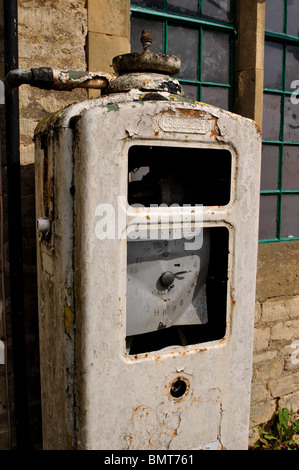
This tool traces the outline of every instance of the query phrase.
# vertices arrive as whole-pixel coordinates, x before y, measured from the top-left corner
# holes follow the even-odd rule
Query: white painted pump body
[[[250,120],[202,103],[186,100],[166,92],[160,93],[166,100],[141,101],[145,93],[136,89],[73,105],[41,122],[36,131],[36,219],[49,219],[52,227],[47,235],[39,232],[38,245],[39,326],[44,449],[63,449],[74,447],[78,449],[159,450],[190,450],[210,448],[247,449],[248,443],[258,228],[261,135],[255,124]],[[220,227],[226,227],[228,234],[225,334],[220,338],[185,345],[171,344],[159,349],[130,354],[126,340],[126,318],[130,316],[127,306],[127,243],[126,233],[133,229],[137,215],[147,222],[152,216],[148,207],[132,207],[127,204],[128,178],[128,156],[131,147],[136,145],[148,148],[160,146],[176,149],[194,149],[200,153],[204,149],[229,150],[231,157],[229,201],[224,205],[203,206],[203,227],[207,234]],[[104,216],[99,209],[103,203],[115,209],[115,237],[101,239],[97,230]],[[183,384],[183,395],[173,395],[173,384]],[[118,228],[119,210],[124,224],[119,235]],[[169,226],[158,222],[158,231]],[[149,297],[149,316],[154,315]],[[141,282],[140,295],[145,291]]]

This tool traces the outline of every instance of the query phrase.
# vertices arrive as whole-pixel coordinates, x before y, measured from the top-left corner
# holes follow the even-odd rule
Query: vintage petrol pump
[[[144,52],[119,56],[113,60],[115,76],[100,75],[102,94],[100,98],[75,104],[44,119],[36,128],[36,197],[41,377],[44,449],[61,449],[72,447],[80,449],[247,449],[248,438],[256,273],[261,135],[254,122],[221,109],[188,99],[177,81],[171,75],[179,71],[179,61],[176,57],[148,52],[149,41],[145,43]]]

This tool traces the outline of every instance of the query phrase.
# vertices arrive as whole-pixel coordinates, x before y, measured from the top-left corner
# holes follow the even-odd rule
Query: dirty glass
[[[168,11],[170,12],[187,15],[192,16],[198,16],[199,10],[199,4],[198,0],[190,0],[186,2],[187,1],[177,0],[168,0]]]
[[[291,142],[299,142],[299,106],[296,102],[292,102],[292,97],[286,95],[285,99],[284,120],[284,141]],[[298,185],[299,188],[299,182]]]
[[[284,190],[298,189],[299,185],[299,146],[295,146],[285,145],[284,148],[283,162],[282,179],[282,186]]]
[[[261,239],[272,239],[276,237],[277,212],[277,195],[262,195],[260,201],[260,214],[259,237]]]
[[[133,5],[137,5],[143,7],[158,9],[163,9],[164,5],[164,0],[131,0],[131,2]]]
[[[266,0],[266,10],[265,29],[269,31],[281,33],[283,32],[284,20],[284,0]]]
[[[286,66],[285,73],[286,77],[285,84],[286,90],[293,91],[294,87],[291,86],[293,81],[295,80],[299,80],[299,45],[297,46],[287,46],[286,49]],[[298,26],[299,24],[299,15],[298,17]],[[298,3],[299,5],[299,0]]]
[[[229,35],[224,33],[220,33],[212,31],[203,31],[202,52],[202,73],[201,77],[202,81],[227,84],[229,83]]]
[[[231,8],[231,1],[229,0],[203,0],[202,13],[205,17],[218,20],[225,21],[229,21],[231,16],[230,14]]]
[[[204,87],[203,85],[202,90],[202,94],[201,101],[208,104],[219,107],[220,108],[228,110],[229,108],[229,89],[225,88],[215,87]]]
[[[278,187],[278,181],[279,149],[279,145],[263,145],[262,153],[261,172],[261,190],[276,190]]]
[[[263,136],[264,140],[274,140],[278,141],[280,137],[280,114],[281,98],[279,95],[264,93],[263,104]]]
[[[196,100],[198,99],[197,90],[198,92],[198,87],[195,85],[185,84],[184,83],[183,88],[188,98],[190,98]]]
[[[264,74],[264,87],[267,88],[278,89],[282,89],[282,78],[283,56],[283,48],[282,44],[278,44],[274,42],[265,41],[265,51]]]
[[[292,35],[298,37],[299,35],[299,4],[298,0],[288,0],[287,24],[287,34]]]
[[[283,194],[282,197],[281,220],[281,238],[291,238],[299,236],[299,194]]]
[[[196,29],[185,28],[180,26],[170,26],[168,28],[168,53],[173,54],[181,58],[181,70],[177,77],[192,80],[198,80],[198,68],[199,46],[199,42],[198,38],[199,34]]]
[[[162,52],[163,46],[163,23],[159,21],[153,21],[146,19],[134,17],[131,20],[131,52],[142,52],[142,45],[140,41],[142,30],[146,29],[150,29],[152,31],[152,35],[153,41],[152,40],[151,50],[157,52]]]

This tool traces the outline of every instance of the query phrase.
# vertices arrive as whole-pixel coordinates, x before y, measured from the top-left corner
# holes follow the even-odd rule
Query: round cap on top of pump
[[[149,51],[152,41],[152,37],[151,30],[142,30],[141,40],[140,38],[143,48],[143,52],[139,53],[130,53],[117,56],[113,59],[113,65],[114,71],[120,74],[126,73],[143,72],[166,74],[171,76],[176,74],[180,71],[181,65],[181,60],[176,56],[163,53],[153,53]]]

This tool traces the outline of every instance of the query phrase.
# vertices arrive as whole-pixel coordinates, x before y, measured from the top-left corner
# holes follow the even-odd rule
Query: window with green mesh
[[[263,112],[263,142],[261,188],[260,215],[260,242],[292,240],[299,240],[299,36],[299,0],[266,0],[265,51]]]
[[[233,110],[234,43],[236,34],[234,23],[235,13],[234,0],[131,0],[131,52],[138,52],[142,50],[140,40],[142,29],[148,29],[152,30],[153,42],[150,51],[157,52],[162,52],[176,55],[180,57],[182,62],[181,72],[177,75],[187,95],[191,98],[226,109]]]

